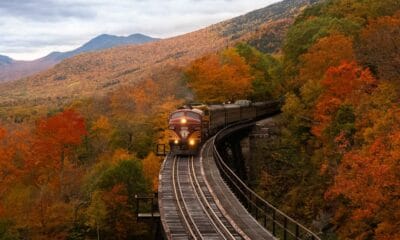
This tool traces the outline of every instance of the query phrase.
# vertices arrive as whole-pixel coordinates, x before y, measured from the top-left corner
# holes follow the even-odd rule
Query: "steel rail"
[[[195,171],[193,156],[190,159],[189,170],[191,174],[190,175],[192,185],[195,190],[195,193],[200,202],[203,209],[216,229],[224,239],[236,239],[233,235],[227,228],[217,215],[215,211],[213,210],[206,197],[203,191],[202,190]]]
[[[189,214],[187,206],[183,198],[183,195],[181,186],[179,180],[179,172],[177,169],[177,156],[175,156],[173,160],[173,165],[172,170],[173,174],[172,179],[173,177],[173,186],[178,208],[183,219],[185,223],[187,229],[193,239],[198,239],[199,236],[202,240],[201,235],[199,230],[190,214]],[[192,230],[192,226],[195,229],[196,233]],[[185,215],[185,211],[187,212]],[[189,222],[190,220],[191,224]]]

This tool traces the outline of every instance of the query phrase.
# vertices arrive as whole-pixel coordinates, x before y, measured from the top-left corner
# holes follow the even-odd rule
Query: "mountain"
[[[118,46],[132,44],[140,44],[159,40],[142,34],[133,34],[126,37],[103,34],[92,39],[80,47],[74,50],[66,52],[53,52],[42,58],[31,61],[15,61],[5,56],[0,55],[0,81],[6,81],[13,80],[28,76],[50,68],[64,59],[72,57],[82,53],[97,51]]]
[[[72,57],[81,53],[90,52],[110,48],[122,45],[133,44],[140,44],[154,41],[159,39],[154,38],[141,34],[133,34],[126,37],[110,35],[106,34],[102,34],[92,39],[80,47],[74,50],[66,52],[53,52],[43,58],[46,59],[60,61],[67,58]]]
[[[12,64],[14,60],[7,56],[1,55],[0,56],[0,66],[4,66],[7,65]]]
[[[295,17],[307,6],[316,2],[315,0],[286,0],[249,13],[208,27],[197,31],[174,37],[144,44],[121,46],[101,51],[82,54],[64,60],[52,68],[37,75],[16,81],[0,84],[0,102],[2,106],[16,105],[20,102],[28,102],[33,100],[37,104],[49,101],[64,99],[73,99],[103,94],[125,85],[130,85],[142,80],[151,78],[160,81],[164,81],[173,85],[182,78],[182,68],[192,61],[206,54],[218,51],[228,46],[232,46],[241,41],[246,41],[251,43],[255,46],[265,47],[268,52],[275,52],[279,51],[287,29],[293,22]]]

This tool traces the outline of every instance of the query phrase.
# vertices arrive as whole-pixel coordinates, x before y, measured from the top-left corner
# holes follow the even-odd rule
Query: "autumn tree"
[[[396,0],[377,1],[373,0],[363,0],[359,1],[343,0],[337,0],[335,1],[331,1],[325,8],[325,13],[331,16],[334,16],[340,18],[347,18],[364,25],[369,19],[372,19],[377,17],[391,15],[400,9],[400,3]]]
[[[339,33],[345,35],[351,35],[355,33],[359,29],[359,25],[347,19],[341,19],[333,17],[327,16],[321,16],[319,17],[311,17],[297,22],[290,28],[283,48],[285,53],[285,60],[286,64],[293,64],[297,65],[300,59],[299,57],[308,51],[309,48],[321,38],[322,38],[335,33]],[[289,67],[294,67],[292,66],[286,66]]]
[[[253,78],[252,85],[252,91],[251,98],[254,100],[262,101],[273,98],[279,98],[282,93],[282,88],[281,84],[282,80],[282,65],[279,59],[267,54],[264,54],[256,49],[245,43],[239,43],[235,48],[239,55],[244,58],[246,63],[250,68],[250,73]]]
[[[161,85],[151,79],[149,79],[132,86],[124,87],[109,95],[113,116],[115,129],[112,138],[112,143],[115,147],[128,149],[130,151],[136,153],[138,157],[143,158],[147,155],[154,145],[154,139],[157,135],[158,130],[153,125],[155,115],[158,115],[160,106],[167,105],[169,101],[176,101],[174,95],[166,96],[160,88]]]
[[[156,143],[159,144],[165,144],[168,148],[169,144],[168,143],[169,139],[168,126],[168,122],[167,120],[169,116],[169,114],[180,106],[182,106],[184,102],[182,99],[178,99],[172,96],[170,96],[165,98],[163,102],[158,104],[155,107],[155,114],[148,121],[152,123],[155,133],[156,131]]]
[[[105,221],[107,216],[107,212],[106,205],[103,199],[102,198],[102,192],[98,191],[96,191],[92,193],[90,204],[86,211],[87,218],[87,222],[89,226],[96,229],[97,239],[99,240],[100,238],[100,234],[101,228],[105,225]]]
[[[134,201],[134,195],[142,192],[145,193],[147,188],[147,183],[143,174],[143,167],[141,163],[137,160],[120,160],[116,165],[112,166],[102,173],[102,175],[98,183],[98,187],[103,190],[108,190],[119,184],[123,186],[125,190],[126,189],[129,202],[133,207]]]
[[[344,61],[350,62],[355,60],[352,44],[353,46],[352,39],[340,34],[334,34],[320,39],[313,45],[310,48],[306,53],[300,56],[300,66],[299,76],[296,80],[296,82],[301,88],[301,94],[302,98],[306,104],[313,105],[315,100],[318,98],[322,91],[321,83],[320,82],[329,67],[335,67],[339,65]]]
[[[75,110],[70,109],[50,117],[40,120],[37,125],[36,131],[35,142],[33,147],[36,160],[32,165],[41,166],[42,170],[48,174],[55,169],[59,175],[60,193],[62,197],[64,194],[64,175],[65,167],[68,162],[73,160],[72,156],[70,155],[75,147],[82,143],[82,137],[86,135],[85,122],[83,118]],[[38,175],[38,181],[40,182],[47,178]]]
[[[344,104],[358,104],[362,95],[369,92],[376,82],[368,69],[363,70],[354,63],[344,63],[340,65],[341,66],[329,68],[322,82],[322,84],[325,89],[323,94],[319,98],[315,107],[314,116],[314,120],[319,123],[313,126],[312,131],[315,135],[320,136],[323,131],[332,120],[340,106]]]
[[[219,54],[211,54],[195,61],[186,69],[186,75],[189,85],[193,90],[198,100],[208,102],[223,102],[243,98],[247,98],[251,92],[253,79],[250,73],[250,68],[242,57],[236,52],[234,48],[230,48]]]
[[[32,145],[32,137],[29,128],[21,126],[19,129],[8,129],[0,127],[0,192],[0,196],[3,196],[8,189],[14,184],[18,182],[28,181],[30,180],[23,177],[31,170],[27,167],[32,161],[31,149]]]
[[[390,130],[380,134],[372,143],[347,153],[343,158],[333,185],[325,196],[329,199],[342,197],[351,202],[347,204],[350,208],[342,206],[345,201],[341,201],[341,206],[336,213],[335,219],[339,227],[339,233],[342,238],[365,239],[369,238],[380,239],[398,239],[400,236],[398,230],[400,226],[399,203],[398,197],[400,190],[400,179],[398,175],[399,169],[398,161],[399,155],[398,150],[400,146],[400,117],[398,108],[392,108],[381,118],[384,123]]]
[[[154,153],[150,153],[143,161],[143,169],[144,175],[152,185],[152,188],[154,192],[158,192],[158,179],[159,173],[161,166],[161,162],[160,157],[157,157]]]
[[[130,204],[128,190],[125,185],[121,184],[116,184],[111,188],[103,192],[102,197],[102,201],[106,204],[107,216],[104,220],[105,220],[105,229],[108,232],[107,239],[127,239],[132,238],[134,231],[133,227],[135,222],[135,218],[132,204]]]
[[[6,182],[6,178],[8,180],[7,178],[11,177],[13,171],[15,167],[13,166],[12,161],[12,153],[10,147],[12,147],[8,144],[7,137],[7,131],[3,128],[0,127],[0,177],[1,183],[2,183]],[[1,187],[0,194],[1,192],[0,196],[4,194],[5,189],[2,188],[6,186],[0,186]]]
[[[396,81],[398,84],[400,77],[400,12],[394,16],[383,17],[376,20],[371,21],[367,27],[361,32],[360,43],[357,53],[358,57],[363,64],[371,69],[371,71],[377,75],[380,79]]]
[[[92,150],[96,156],[101,154],[107,151],[109,148],[110,143],[114,129],[108,117],[104,115],[101,115],[94,121],[93,122],[89,133],[91,145],[93,150]]]

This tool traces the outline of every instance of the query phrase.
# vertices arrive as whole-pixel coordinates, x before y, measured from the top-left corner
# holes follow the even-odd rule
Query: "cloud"
[[[25,0],[23,1],[0,1],[0,53],[18,59],[31,59],[41,57],[52,51],[64,51],[73,49],[81,45],[97,35],[104,33],[119,35],[129,35],[135,33],[141,33],[156,37],[165,38],[189,32],[245,13],[252,10],[266,6],[279,0],[254,0],[250,1],[238,0],[117,0],[113,1],[105,0]]]
[[[0,14],[7,16],[15,17],[29,21],[39,22],[44,21],[61,21],[66,18],[78,18],[82,19],[94,17],[95,13],[88,5],[76,2],[61,1],[51,0],[25,0],[23,1],[0,1]]]

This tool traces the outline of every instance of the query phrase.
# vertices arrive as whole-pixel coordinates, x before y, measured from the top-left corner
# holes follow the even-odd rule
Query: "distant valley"
[[[15,80],[21,78],[31,75],[50,68],[63,60],[67,58],[73,57],[79,54],[96,51],[129,44],[140,44],[155,41],[160,39],[150,37],[142,34],[133,34],[126,37],[122,36],[118,36],[103,34],[92,39],[77,49],[65,52],[53,52],[44,57],[30,61],[22,61],[14,60],[7,56],[0,55],[0,82]]]

